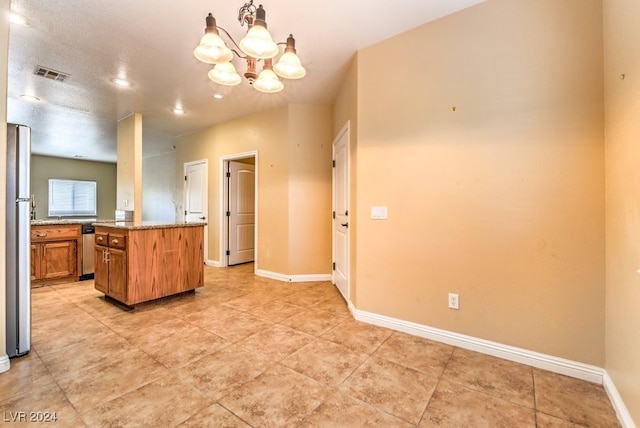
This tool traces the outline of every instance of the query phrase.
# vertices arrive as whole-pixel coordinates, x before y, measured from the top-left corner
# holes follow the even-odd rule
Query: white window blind
[[[49,179],[49,193],[48,216],[85,216],[96,215],[97,209],[97,183],[94,181],[69,180],[60,179]]]

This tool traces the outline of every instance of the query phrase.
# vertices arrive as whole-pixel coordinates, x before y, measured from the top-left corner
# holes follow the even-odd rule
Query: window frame
[[[91,216],[95,217],[97,214],[97,181],[93,180],[70,179],[54,178],[48,178],[48,217],[76,217]],[[53,202],[55,194],[55,185],[57,184],[61,187],[66,186],[71,188],[71,195],[64,195],[71,200],[71,205],[70,209],[63,209],[63,207],[56,207],[56,204]],[[93,209],[81,209],[75,206],[74,195],[76,192],[76,187],[81,187],[84,192],[93,192]]]

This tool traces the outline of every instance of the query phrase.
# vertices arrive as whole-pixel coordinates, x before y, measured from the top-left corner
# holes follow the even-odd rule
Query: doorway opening
[[[220,265],[224,267],[253,262],[254,272],[257,268],[258,224],[258,157],[257,150],[223,157],[220,160],[220,205],[221,209],[220,218]]]
[[[208,220],[208,161],[205,159],[192,162],[188,162],[184,164],[184,201],[183,201],[185,221],[190,222],[200,222]],[[207,263],[208,251],[208,227],[204,226],[204,262]]]

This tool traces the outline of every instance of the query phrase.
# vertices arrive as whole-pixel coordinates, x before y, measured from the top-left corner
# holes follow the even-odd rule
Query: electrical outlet
[[[459,308],[459,295],[454,293],[449,293],[448,298],[448,306],[449,308],[458,310]]]

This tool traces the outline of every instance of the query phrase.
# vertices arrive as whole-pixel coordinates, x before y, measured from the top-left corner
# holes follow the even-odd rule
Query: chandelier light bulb
[[[214,82],[222,85],[229,86],[233,86],[237,85],[241,83],[241,77],[237,72],[234,66],[231,62],[226,62],[215,65],[209,72],[208,77]]]
[[[202,62],[210,64],[216,64],[230,61],[233,57],[233,53],[226,45],[220,36],[213,32],[207,32],[202,37],[199,45],[194,49],[194,56]]]
[[[291,52],[285,52],[281,57],[278,62],[273,67],[274,72],[278,75],[283,78],[290,79],[300,79],[306,75],[306,71],[304,67],[303,67],[299,58],[295,53]]]

